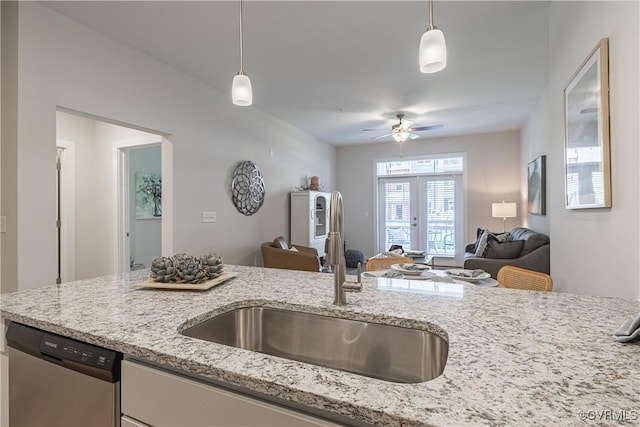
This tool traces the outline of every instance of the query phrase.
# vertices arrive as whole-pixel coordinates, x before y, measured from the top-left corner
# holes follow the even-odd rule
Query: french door
[[[401,245],[404,249],[421,250],[438,258],[438,262],[447,265],[463,265],[463,244],[462,239],[463,221],[462,208],[463,192],[461,175],[438,175],[434,176],[419,176],[378,178],[378,214],[379,222],[378,239],[380,252],[389,250],[392,245]]]

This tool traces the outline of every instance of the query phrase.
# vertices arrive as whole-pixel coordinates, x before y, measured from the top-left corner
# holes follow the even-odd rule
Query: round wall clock
[[[256,213],[263,204],[265,193],[265,189],[264,180],[259,168],[252,161],[241,161],[234,170],[231,185],[233,202],[238,211],[248,216]]]

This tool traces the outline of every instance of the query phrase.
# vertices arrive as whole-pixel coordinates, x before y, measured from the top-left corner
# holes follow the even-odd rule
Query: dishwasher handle
[[[63,364],[63,360],[57,357],[51,356],[44,353],[42,355],[42,359],[47,361],[53,363],[61,365]]]

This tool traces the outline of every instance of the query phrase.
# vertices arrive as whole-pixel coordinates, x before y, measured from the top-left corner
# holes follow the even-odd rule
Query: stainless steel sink
[[[226,345],[326,367],[333,368],[388,381],[403,383],[415,383],[427,381],[439,376],[444,369],[448,354],[448,342],[439,335],[421,330],[376,323],[345,319],[295,311],[265,307],[247,307],[233,310],[210,319],[183,331],[183,335]]]

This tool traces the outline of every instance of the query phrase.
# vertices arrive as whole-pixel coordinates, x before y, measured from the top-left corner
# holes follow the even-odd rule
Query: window
[[[396,207],[396,218],[394,219],[401,220],[403,219],[403,206],[399,204],[397,204]]]

